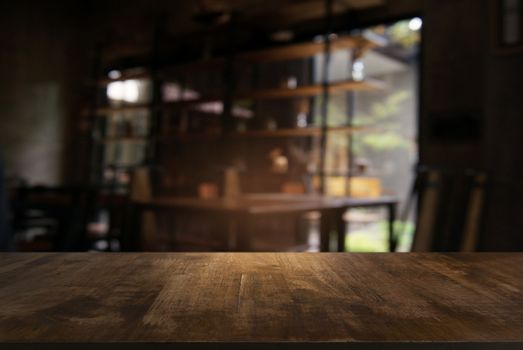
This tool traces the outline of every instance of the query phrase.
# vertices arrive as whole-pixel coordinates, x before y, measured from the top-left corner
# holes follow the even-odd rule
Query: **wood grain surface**
[[[246,253],[164,253],[160,254],[136,253],[111,254],[79,253],[54,254],[50,253],[28,254],[0,253],[0,348],[5,349],[18,343],[140,343],[144,344],[190,342],[271,343],[275,342],[294,343],[322,342],[332,344],[362,344],[370,350],[369,344],[404,342],[409,350],[417,342],[423,344],[452,342],[456,344],[508,342],[504,349],[523,348],[523,254],[512,253],[424,254]]]

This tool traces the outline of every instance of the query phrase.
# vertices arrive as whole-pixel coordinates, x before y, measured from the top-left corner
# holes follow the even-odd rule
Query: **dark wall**
[[[514,249],[523,250],[523,235],[521,227],[521,219],[523,215],[523,185],[520,178],[523,173],[523,114],[522,110],[523,82],[523,52],[516,54],[503,55],[499,54],[491,54],[487,55],[485,64],[484,85],[485,94],[483,103],[484,119],[484,137],[482,150],[484,165],[492,179],[492,183],[489,201],[489,209],[486,214],[484,227],[487,234],[484,241],[485,247],[496,249]]]
[[[520,179],[523,169],[523,117],[521,99],[523,88],[523,51],[512,53],[502,53],[492,42],[492,36],[495,31],[494,15],[491,0],[394,0],[387,7],[368,12],[363,18],[368,21],[417,14],[423,17],[423,48],[421,72],[420,153],[422,163],[460,169],[472,168],[485,170],[490,178],[487,201],[482,223],[483,235],[481,250],[523,250],[523,236],[519,221],[523,214],[523,186]],[[467,130],[455,133],[463,124]],[[449,131],[446,135],[440,131],[445,128]]]
[[[430,0],[424,9],[425,19],[425,48],[422,74],[423,78],[422,141],[422,161],[431,164],[484,169],[490,177],[490,183],[483,220],[483,231],[482,250],[523,250],[523,240],[520,227],[520,218],[523,213],[523,187],[519,179],[523,169],[523,143],[520,135],[523,130],[521,106],[521,95],[523,91],[523,53],[501,54],[490,39],[495,29],[494,17],[488,0],[464,0],[440,1]],[[470,130],[479,125],[479,136],[461,140],[439,140],[430,129],[438,125],[438,118],[465,118],[471,123]],[[450,121],[449,126],[455,125]]]
[[[5,161],[7,175],[21,177],[33,184],[43,184],[56,185],[73,181],[75,165],[73,161],[75,150],[75,118],[78,114],[78,107],[82,98],[87,59],[85,48],[91,46],[85,36],[80,11],[70,5],[57,2],[19,1],[15,2],[3,2],[0,14],[0,40],[2,47],[0,54],[0,153]]]

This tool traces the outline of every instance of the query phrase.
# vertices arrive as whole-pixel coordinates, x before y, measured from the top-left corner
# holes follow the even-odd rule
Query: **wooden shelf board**
[[[325,44],[321,42],[308,41],[306,42],[298,43],[243,52],[238,53],[235,57],[236,61],[240,63],[254,63],[273,62],[307,58],[324,52]],[[214,57],[204,60],[174,64],[167,64],[160,69],[160,78],[169,78],[171,73],[172,74],[197,70],[204,70],[222,67],[227,60],[225,57]],[[331,52],[346,49],[360,48],[363,52],[378,45],[378,44],[366,38],[346,36],[343,36],[331,41]],[[106,85],[112,82],[134,79],[139,79],[150,78],[150,72],[146,71],[142,72],[123,74],[119,79],[114,79],[104,78],[95,82],[99,85]]]
[[[255,137],[266,138],[289,137],[300,137],[321,136],[321,127],[306,127],[304,128],[289,128],[270,130],[250,130],[243,132],[234,132],[224,135],[225,138],[240,138]],[[217,139],[222,135],[215,133],[201,133],[197,134],[180,134],[172,136],[173,141],[203,141]],[[364,128],[351,126],[340,126],[338,127],[331,127],[327,129],[327,133],[348,133],[366,130]]]
[[[97,142],[105,144],[110,143],[132,143],[141,144],[149,142],[150,140],[144,137],[110,137],[108,138],[96,139]]]
[[[304,128],[292,128],[269,130],[251,130],[241,133],[230,134],[235,137],[297,137],[316,136],[320,136],[322,131],[321,127],[306,127]],[[362,129],[350,126],[341,126],[339,127],[332,127],[327,129],[327,133],[338,132],[346,133],[358,131]]]
[[[286,88],[280,88],[256,90],[237,94],[232,98],[235,100],[250,100],[281,99],[295,97],[307,97],[319,95],[323,92],[323,87],[319,84],[300,86],[294,89]],[[346,91],[376,91],[385,88],[385,84],[378,80],[369,79],[360,82],[356,81],[349,81],[333,82],[329,87],[329,92],[334,93]],[[198,104],[220,101],[224,98],[217,95],[213,97],[207,97],[200,99],[169,102],[163,103],[161,108],[164,110],[174,110],[178,108],[184,108]]]
[[[317,42],[309,41],[305,42],[256,50],[241,52],[235,55],[236,62],[241,63],[253,63],[274,62],[307,58],[324,52],[325,46],[324,42]],[[168,77],[170,73],[175,73],[216,68],[221,67],[226,62],[226,58],[222,57],[216,57],[205,60],[167,66],[162,69],[161,77]],[[377,46],[377,44],[366,38],[358,37],[343,36],[331,41],[331,53],[343,49],[348,49],[359,48],[364,51]]]
[[[162,103],[159,108],[164,111],[175,110],[190,107],[195,105],[209,103],[222,101],[223,97],[218,96],[212,97],[210,96],[202,98],[190,100],[185,100],[166,102]]]
[[[350,80],[339,82],[332,83],[330,87],[330,92],[349,91],[375,91],[385,89],[387,85],[383,81],[369,78],[368,78],[363,81],[356,81]]]
[[[235,100],[245,100],[249,99],[254,100],[275,99],[279,99],[295,97],[307,97],[319,95],[323,92],[323,87],[320,83],[313,85],[309,85],[299,86],[293,89],[289,88],[281,88],[254,90],[236,94],[233,98]],[[137,111],[145,111],[157,108],[163,110],[175,110],[181,108],[186,108],[194,105],[219,101],[223,100],[223,96],[216,95],[197,99],[168,102],[164,102],[156,107],[150,104],[144,104],[128,105],[117,107],[103,107],[95,109],[94,114],[98,116],[106,116],[115,113],[121,113]],[[363,81],[357,81],[349,80],[336,82],[332,82],[329,86],[329,93],[336,93],[346,91],[375,91],[384,89],[386,85],[381,81],[373,79],[367,79]],[[85,109],[83,115],[89,115],[94,112]]]
[[[189,142],[192,141],[192,142],[197,141],[204,141],[215,140],[221,137],[221,134],[215,133],[189,133],[187,134],[177,134],[165,139],[165,143],[169,143],[173,141]]]
[[[314,176],[320,176],[322,175],[326,177],[347,177],[349,176],[349,172],[347,171],[325,171],[323,172],[319,171],[310,171],[305,173],[307,174],[305,175]]]
[[[140,112],[140,111],[145,112],[150,110],[153,106],[150,104],[136,104],[134,105],[126,105],[115,107],[110,106],[106,106],[97,108],[93,111],[94,110],[85,109],[82,111],[82,115],[87,116],[91,115],[100,116],[109,116],[113,115],[117,113]]]
[[[310,57],[324,52],[325,48],[325,44],[322,42],[303,42],[305,43],[300,43],[252,51],[244,52],[237,55],[236,58],[241,61],[252,63],[283,61]],[[331,52],[334,52],[343,49],[359,48],[365,50],[376,46],[377,45],[365,38],[344,36],[331,41]]]
[[[108,163],[104,163],[99,166],[104,167],[109,167],[118,169],[121,168],[123,169],[136,167],[140,167],[144,166],[144,163],[142,162],[136,162],[138,163],[128,164]]]
[[[294,97],[306,97],[320,95],[323,91],[323,86],[320,84],[311,85],[299,86],[293,89],[289,88],[282,88],[258,90],[235,95],[235,99],[274,99]],[[359,82],[350,80],[348,81],[334,82],[329,85],[329,92],[333,93],[345,91],[372,91],[382,89],[385,87],[384,83],[380,81],[371,79]]]

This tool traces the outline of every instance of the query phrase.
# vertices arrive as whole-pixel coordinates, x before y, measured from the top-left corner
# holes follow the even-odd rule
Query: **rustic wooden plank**
[[[314,342],[343,343],[356,346],[362,342],[416,343],[420,345],[454,343],[444,349],[456,349],[455,344],[491,342],[507,342],[506,349],[512,344],[523,345],[523,254],[513,253],[423,254],[320,254],[288,253],[108,254],[80,253],[58,254],[27,254],[5,253],[0,255],[0,340],[3,350],[7,342],[26,343],[130,343],[226,342],[280,342],[301,343]]]

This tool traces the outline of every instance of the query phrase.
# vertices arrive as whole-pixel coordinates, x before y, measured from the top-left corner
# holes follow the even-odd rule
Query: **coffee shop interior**
[[[523,0],[301,0],[98,1],[82,2],[20,0],[1,3],[0,21],[2,49],[0,55],[0,250],[28,252],[72,251],[87,252],[427,252],[523,251],[520,217],[523,213],[523,170],[521,96],[523,89]]]

